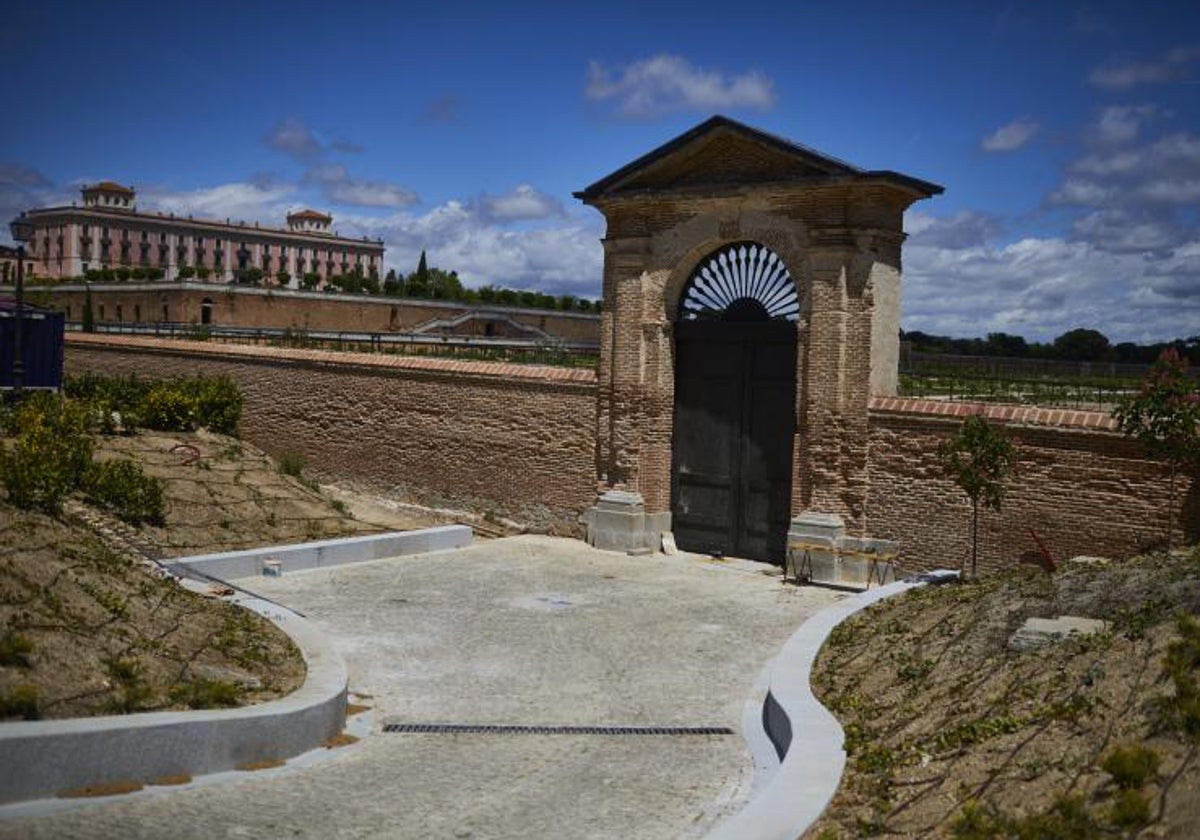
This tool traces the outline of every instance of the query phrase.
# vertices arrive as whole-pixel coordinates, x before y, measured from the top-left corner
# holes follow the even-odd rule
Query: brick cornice
[[[1116,421],[1106,412],[1007,404],[985,403],[875,396],[870,399],[869,410],[874,413],[918,415],[928,417],[964,418],[973,415],[983,415],[986,419],[1005,423],[1116,431],[1117,427]]]
[[[596,371],[587,369],[428,357],[226,344],[217,344],[210,342],[121,335],[67,333],[66,344],[87,348],[201,356],[232,361],[253,361],[269,363],[288,363],[365,369],[381,372],[402,370],[438,375],[481,377],[518,382],[594,386],[596,382]]]

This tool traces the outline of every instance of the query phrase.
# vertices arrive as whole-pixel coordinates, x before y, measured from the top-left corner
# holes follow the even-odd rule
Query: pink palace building
[[[164,279],[178,279],[180,267],[190,267],[198,278],[226,283],[244,275],[245,270],[256,268],[273,280],[285,272],[293,288],[304,274],[317,273],[322,282],[336,275],[381,276],[384,251],[382,240],[344,238],[331,232],[332,216],[309,209],[287,214],[287,229],[263,227],[255,223],[210,220],[137,210],[134,189],[106,181],[82,188],[83,204],[28,210],[19,219],[32,233],[26,243],[27,257],[39,277],[61,278],[85,276],[90,269],[145,268],[162,270]]]

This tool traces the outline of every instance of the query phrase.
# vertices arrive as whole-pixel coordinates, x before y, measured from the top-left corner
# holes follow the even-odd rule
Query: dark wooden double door
[[[795,432],[796,324],[782,320],[747,322],[696,320],[676,323],[676,362],[672,486],[673,531],[681,550],[723,554],[782,564],[785,554],[790,512],[793,437]]]

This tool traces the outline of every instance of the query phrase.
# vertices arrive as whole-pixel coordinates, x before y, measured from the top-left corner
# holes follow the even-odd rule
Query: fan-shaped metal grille
[[[680,303],[680,317],[687,320],[704,319],[744,320],[775,319],[797,321],[800,307],[797,290],[782,259],[771,250],[757,243],[736,243],[722,249],[704,261],[689,281]]]

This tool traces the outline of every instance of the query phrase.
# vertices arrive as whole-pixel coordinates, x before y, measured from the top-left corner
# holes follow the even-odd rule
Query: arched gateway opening
[[[868,499],[871,397],[896,393],[903,215],[907,206],[943,191],[935,184],[889,170],[868,170],[717,115],[575,194],[605,216],[603,304],[595,422],[598,502],[583,513],[590,543],[603,548],[636,551],[658,550],[669,532],[682,548],[782,562],[788,541],[837,546],[871,538]]]
[[[701,261],[682,292],[674,328],[675,373],[671,503],[675,540],[683,550],[725,554],[779,563],[784,560],[790,515],[799,295],[783,261],[765,245],[743,241],[725,247]]]

